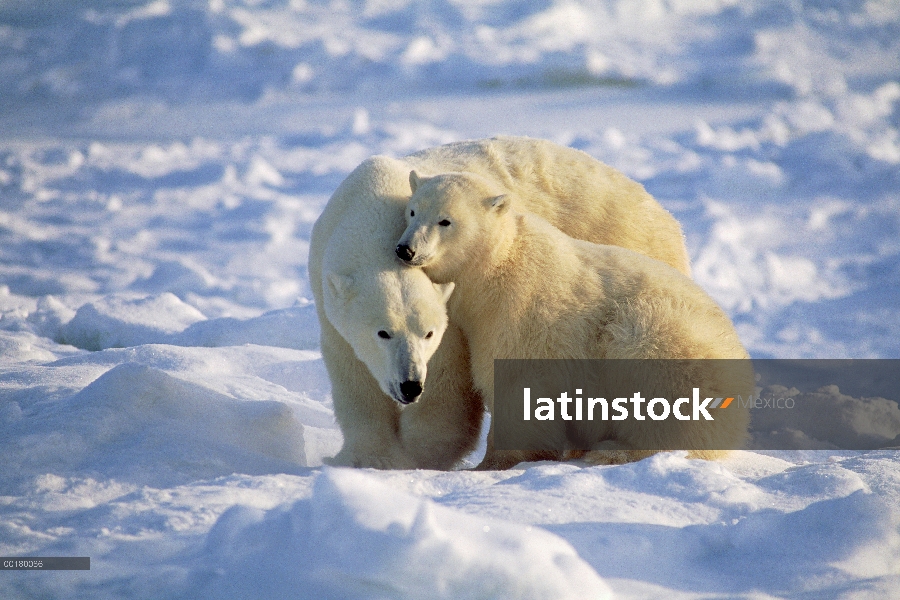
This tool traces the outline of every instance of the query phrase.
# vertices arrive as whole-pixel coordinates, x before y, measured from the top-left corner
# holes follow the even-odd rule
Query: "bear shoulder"
[[[393,248],[403,229],[403,214],[410,195],[409,178],[410,166],[402,160],[384,156],[374,156],[363,161],[337,188],[313,228],[310,246],[310,268],[341,272],[366,267],[388,266],[393,263]]]

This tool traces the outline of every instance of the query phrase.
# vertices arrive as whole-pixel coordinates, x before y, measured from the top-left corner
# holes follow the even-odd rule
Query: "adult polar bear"
[[[435,287],[420,270],[403,266],[394,256],[395,244],[406,227],[405,212],[412,192],[408,176],[413,169],[424,176],[450,171],[464,171],[486,177],[514,193],[518,210],[535,213],[573,237],[597,243],[623,246],[659,259],[688,275],[689,264],[679,223],[638,184],[582,152],[546,141],[519,137],[502,137],[456,143],[424,150],[401,159],[376,156],[364,161],[338,187],[313,228],[308,265],[310,281],[321,326],[321,349],[330,376],[336,418],[344,436],[344,445],[332,464],[382,468],[450,468],[475,446],[484,405],[472,385],[467,346],[459,328],[446,322],[445,298],[451,289]],[[428,386],[420,389],[427,370]]]

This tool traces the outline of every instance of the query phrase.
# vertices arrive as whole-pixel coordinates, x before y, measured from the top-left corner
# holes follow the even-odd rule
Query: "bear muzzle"
[[[421,394],[423,390],[422,381],[407,380],[400,384],[400,389],[403,400],[398,400],[403,404],[409,404],[415,402]]]
[[[405,244],[398,244],[396,247],[395,252],[398,258],[403,261],[409,263],[413,260],[415,256],[415,252],[409,246]]]

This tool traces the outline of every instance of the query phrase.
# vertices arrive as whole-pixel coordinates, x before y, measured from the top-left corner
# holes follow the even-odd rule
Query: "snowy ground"
[[[642,182],[684,225],[697,281],[730,313],[753,357],[900,358],[900,4],[884,1],[542,1],[314,2],[244,0],[38,3],[16,0],[0,5],[0,457],[0,556],[91,556],[91,572],[0,572],[0,598],[279,598],[476,598],[897,598],[900,591],[900,459],[896,452],[738,452],[722,463],[694,462],[675,452],[617,468],[539,463],[500,473],[343,470],[320,467],[340,447],[305,269],[310,229],[333,189],[356,164],[373,153],[400,155],[449,141],[505,133],[543,137],[584,150]]]

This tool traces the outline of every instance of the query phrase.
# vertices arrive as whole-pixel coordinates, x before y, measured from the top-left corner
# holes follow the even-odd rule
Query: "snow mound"
[[[766,508],[722,522],[677,527],[644,523],[611,523],[596,527],[576,523],[550,526],[551,530],[567,538],[581,553],[593,553],[592,564],[601,576],[610,580],[644,581],[663,587],[666,591],[653,596],[639,592],[623,595],[636,598],[657,597],[672,598],[671,588],[703,590],[711,597],[827,597],[829,583],[852,577],[871,578],[871,595],[864,594],[859,597],[889,598],[894,596],[873,592],[879,585],[896,590],[896,575],[900,566],[898,513],[885,498],[860,490],[848,496],[814,502],[799,510],[785,513],[777,509]]]
[[[57,342],[92,351],[152,344],[212,347],[252,344],[301,350],[313,350],[318,348],[320,331],[314,305],[306,301],[290,308],[270,311],[258,317],[243,319],[224,317],[209,320],[198,310],[171,293],[136,299],[108,296],[81,306],[70,321],[58,327]]]
[[[108,371],[78,393],[66,399],[34,405],[8,425],[9,434],[0,443],[0,449],[10,457],[0,479],[4,486],[32,474],[42,473],[100,475],[138,484],[161,486],[227,475],[236,472],[255,474],[295,472],[306,463],[304,448],[304,429],[289,406],[277,401],[240,401],[202,386],[179,379],[157,369],[133,363],[124,363]]]
[[[196,308],[182,302],[175,294],[167,293],[140,299],[131,299],[109,296],[84,305],[78,309],[73,319],[61,328],[59,342],[94,351],[116,347],[124,347],[163,342],[169,334],[181,331],[192,324],[206,319]]]
[[[301,350],[318,350],[320,330],[314,304],[309,303],[285,309],[270,311],[258,317],[247,319],[239,319],[226,317],[197,322],[193,324],[180,334],[171,338],[168,342],[177,345],[214,347],[253,344]]]
[[[722,551],[721,560],[726,565],[720,572],[729,573],[736,581],[757,577],[747,572],[746,563],[752,560],[753,568],[766,571],[773,580],[780,581],[785,588],[802,588],[843,574],[874,578],[896,574],[900,568],[900,535],[897,511],[884,499],[862,490],[842,498],[823,500],[811,504],[803,510],[784,514],[770,510],[759,511],[732,525],[705,528],[705,551]]]
[[[401,492],[365,472],[325,468],[314,484],[312,498],[266,511],[236,505],[223,514],[207,537],[205,557],[209,564],[194,569],[189,596],[224,598],[324,597],[333,598],[495,598],[514,599],[573,598],[611,598],[610,589],[564,540],[540,528],[477,517]]]

